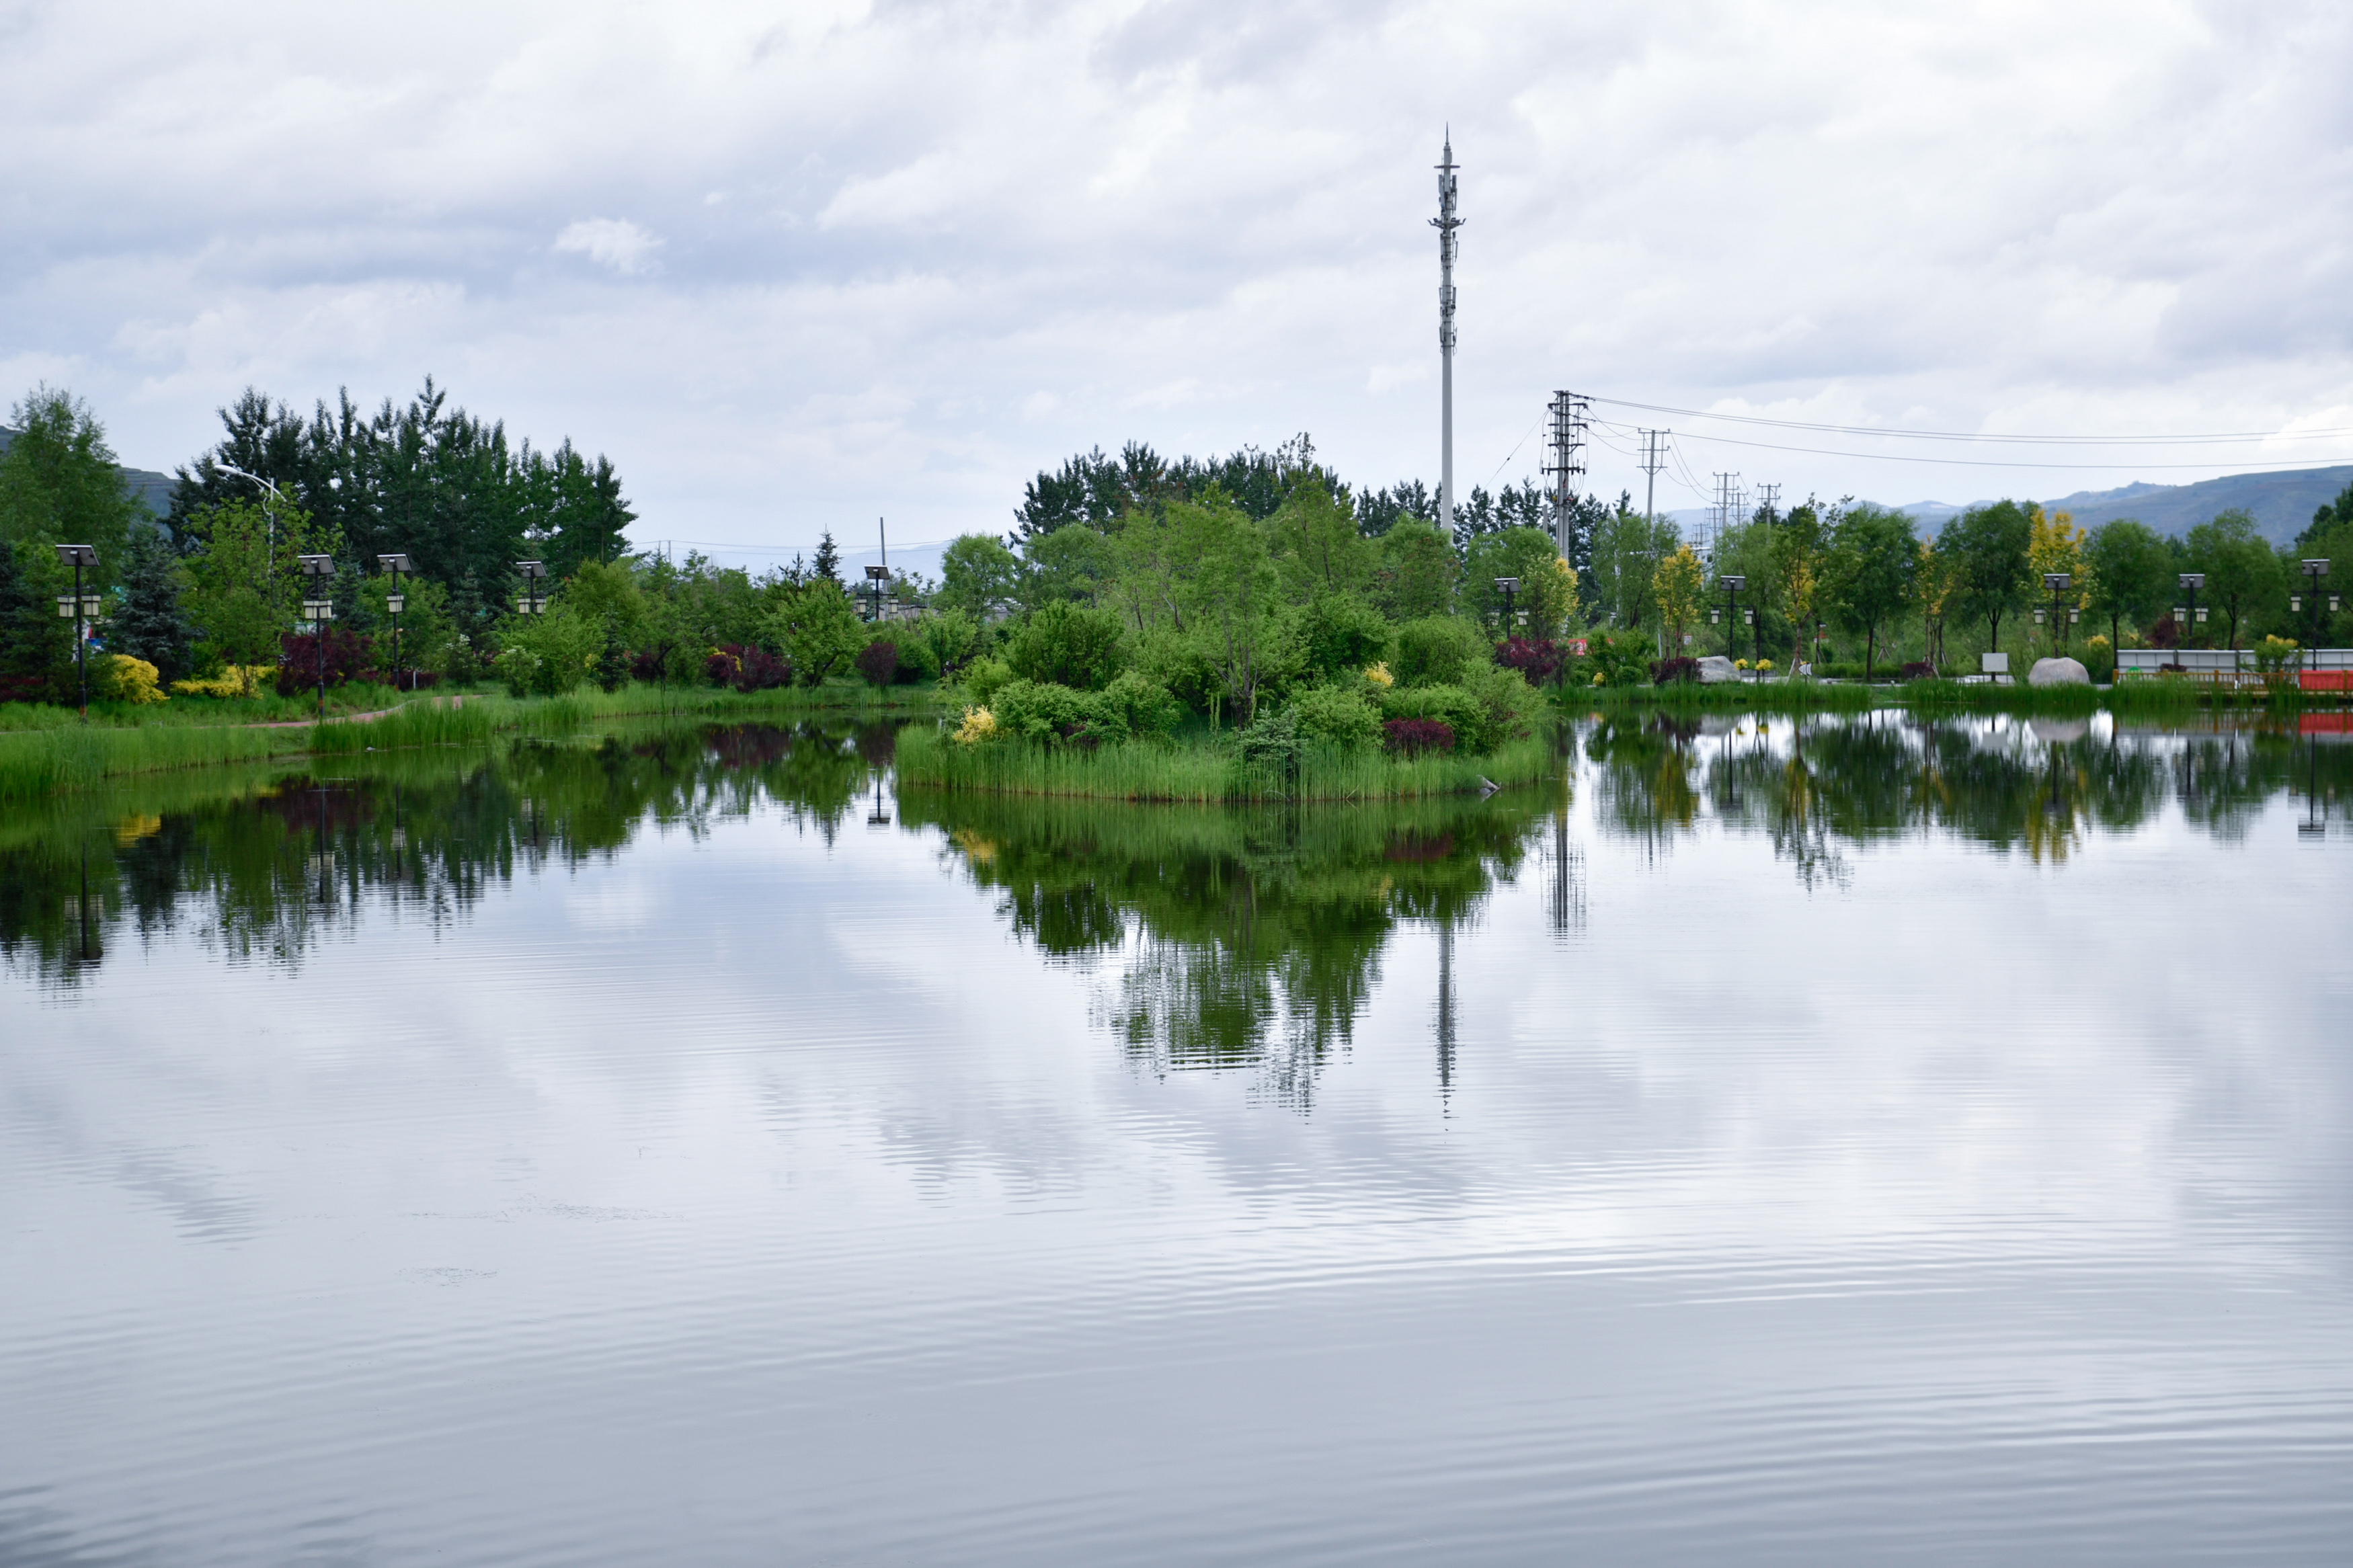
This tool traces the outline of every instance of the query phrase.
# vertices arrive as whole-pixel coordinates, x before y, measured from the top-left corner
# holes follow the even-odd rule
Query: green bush
[[[1391,673],[1400,687],[1444,686],[1455,683],[1466,668],[1489,664],[1493,654],[1483,631],[1470,622],[1449,616],[1432,616],[1407,623],[1397,631],[1395,653],[1389,661]]]
[[[1066,602],[1054,602],[1039,607],[1014,634],[1008,644],[1006,661],[1016,674],[1030,681],[1056,684],[1077,689],[1098,690],[1108,685],[1123,667],[1121,642],[1124,626],[1117,615]]]
[[[1486,723],[1483,707],[1471,693],[1455,685],[1398,687],[1381,695],[1380,707],[1383,719],[1428,719],[1446,724],[1457,738],[1457,743],[1466,751],[1482,749],[1481,742]]]
[[[1128,732],[1135,737],[1166,736],[1174,731],[1185,714],[1182,703],[1165,687],[1134,670],[1118,675],[1100,695]]]
[[[999,736],[1041,742],[1092,741],[1097,742],[1127,740],[1129,733],[1125,714],[1103,693],[1082,691],[1059,683],[1016,679],[1000,687],[988,705]]]
[[[998,690],[1015,679],[1014,672],[1002,660],[987,656],[971,660],[961,671],[961,681],[966,700],[975,705],[987,707]]]
[[[1546,698],[1513,671],[1488,664],[1465,669],[1457,684],[1394,689],[1381,697],[1381,716],[1385,719],[1427,719],[1444,722],[1454,733],[1460,749],[1483,753],[1507,742],[1529,736],[1545,710]]]
[[[1372,746],[1380,741],[1382,717],[1356,688],[1337,686],[1310,688],[1295,695],[1286,710],[1302,737],[1328,744],[1349,748]]]
[[[1356,672],[1388,657],[1391,635],[1388,620],[1365,602],[1344,595],[1324,595],[1312,601],[1301,615],[1300,633],[1306,667],[1315,674],[1327,677]]]

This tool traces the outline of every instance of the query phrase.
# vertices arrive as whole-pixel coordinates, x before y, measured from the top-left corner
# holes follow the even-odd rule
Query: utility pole
[[[1665,463],[1666,438],[1672,434],[1669,430],[1641,429],[1640,433],[1643,438],[1643,450],[1641,464],[1647,476],[1645,513],[1646,522],[1654,522],[1655,478]]]
[[[1766,484],[1760,483],[1756,491],[1757,500],[1757,515],[1762,515],[1768,522],[1778,521],[1778,497],[1781,487],[1778,483]]]
[[[1715,500],[1710,509],[1711,537],[1709,542],[1710,559],[1714,559],[1724,532],[1737,522],[1745,504],[1745,493],[1736,483],[1741,475],[1736,472],[1716,472],[1715,477],[1717,483]]]
[[[1452,538],[1455,495],[1452,443],[1452,362],[1456,341],[1455,315],[1456,298],[1452,277],[1458,245],[1457,231],[1464,222],[1457,214],[1457,167],[1451,154],[1451,127],[1447,132],[1439,175],[1440,216],[1430,223],[1440,232],[1440,339],[1442,366],[1440,531]]]
[[[1582,456],[1589,418],[1590,399],[1567,391],[1556,391],[1550,404],[1550,457],[1543,471],[1552,480],[1554,525],[1557,552],[1565,560],[1570,556],[1569,522],[1575,497],[1574,480],[1587,473]]]

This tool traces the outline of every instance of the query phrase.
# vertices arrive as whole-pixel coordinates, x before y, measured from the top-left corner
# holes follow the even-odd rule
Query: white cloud
[[[596,218],[573,222],[559,233],[553,247],[558,253],[580,253],[626,277],[649,270],[653,264],[653,253],[666,242],[640,226],[628,220]]]
[[[2098,0],[2038,8],[1979,0],[1924,11],[1849,0],[1695,0],[1563,7],[1530,0],[1394,0],[1379,5],[1103,3],[793,7],[788,21],[714,0],[649,11],[606,0],[467,9],[427,0],[410,27],[272,0],[155,5],[128,27],[118,10],[37,0],[13,12],[0,64],[0,140],[14,154],[0,213],[0,365],[69,363],[128,460],[163,468],[194,455],[248,377],[290,401],[406,393],[427,372],[515,432],[610,453],[656,536],[796,543],[880,507],[927,537],[1000,525],[1026,478],[1075,450],[1129,439],[1200,454],[1309,431],[1342,472],[1369,484],[1436,474],[1435,238],[1429,229],[1439,128],[1451,120],[1464,181],[1457,472],[1484,480],[1560,386],[1675,407],[1803,408],[1831,422],[2053,432],[2261,430],[2352,401],[2353,103],[2340,89],[2353,11],[2295,0],[2248,10],[2187,0]],[[1893,466],[1858,458],[1707,445],[1693,421],[1601,407],[1605,418],[1677,425],[1690,470],[1738,468],[1797,494],[2047,494],[2201,470],[2034,471]],[[1592,453],[1597,488],[1641,487],[1630,442]],[[1499,477],[1535,473],[1533,443]],[[469,49],[439,46],[462,15]]]

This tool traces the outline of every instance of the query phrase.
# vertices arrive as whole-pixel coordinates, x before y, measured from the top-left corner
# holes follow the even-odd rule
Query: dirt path
[[[371,721],[397,712],[415,703],[411,701],[385,709],[354,713],[331,715],[324,721],[316,718],[299,721],[270,721],[237,726],[246,729],[274,730],[312,727],[322,721],[343,721],[361,722]],[[463,698],[462,694],[454,700],[453,706],[462,706]],[[439,701],[433,699],[427,701]]]

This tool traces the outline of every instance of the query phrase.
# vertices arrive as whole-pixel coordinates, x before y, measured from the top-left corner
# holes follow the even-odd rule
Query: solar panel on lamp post
[[[539,585],[547,574],[543,562],[533,559],[519,561],[514,564],[524,582],[524,595],[518,600],[516,607],[520,613],[531,616],[542,614],[543,603]]]
[[[88,623],[95,616],[95,603],[83,595],[84,567],[95,567],[98,560],[93,547],[84,544],[59,544],[55,547],[62,563],[73,568],[74,586],[70,605],[60,602],[59,616],[71,615],[74,620],[79,696],[79,720],[86,724],[88,700],[87,658]]]
[[[1725,612],[1726,632],[1726,659],[1734,658],[1737,626],[1736,597],[1746,587],[1745,574],[1725,574],[1718,579],[1727,593],[1727,603]]]
[[[865,570],[872,597],[872,622],[879,626],[882,620],[881,608],[883,588],[889,574],[887,565],[868,565]]]
[[[1494,587],[1504,595],[1504,607],[1503,622],[1504,640],[1508,641],[1512,636],[1515,613],[1514,607],[1515,595],[1521,580],[1514,576],[1500,576],[1493,580]]]
[[[304,554],[298,557],[301,572],[311,580],[310,596],[304,602],[304,616],[311,624],[316,647],[316,663],[318,681],[318,716],[322,721],[326,681],[325,660],[325,625],[333,619],[332,599],[325,596],[320,581],[333,574],[334,563],[331,554]]]
[[[2044,587],[2052,595],[2052,621],[2053,653],[2064,651],[2067,622],[2065,610],[2061,601],[2073,581],[2069,573],[2052,573],[2043,574]]]
[[[2182,573],[2178,574],[2178,584],[2184,592],[2188,600],[2187,619],[2180,625],[2178,648],[2186,650],[2189,646],[2192,627],[2197,618],[2197,593],[2205,585],[2205,574],[2201,573]]]

